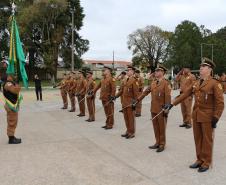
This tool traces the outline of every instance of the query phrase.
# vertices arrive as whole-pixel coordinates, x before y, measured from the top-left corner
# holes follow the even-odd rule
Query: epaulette
[[[8,86],[12,86],[14,84],[11,82],[6,82],[7,87]]]

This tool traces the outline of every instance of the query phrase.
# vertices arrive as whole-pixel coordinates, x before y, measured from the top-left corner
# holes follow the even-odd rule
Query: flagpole
[[[13,40],[14,50],[15,48],[14,52],[16,52],[15,44],[16,46],[15,41],[15,25],[14,18],[16,10],[16,6],[13,0],[11,7],[12,11],[12,17],[13,25],[12,23],[13,29],[12,28],[13,32],[13,36],[12,34],[13,38]],[[15,62],[15,76],[17,80],[18,84],[19,82],[19,74],[18,76],[19,72],[18,74],[19,69],[18,60],[17,62],[16,58],[14,58]],[[14,54],[15,56],[15,53]]]

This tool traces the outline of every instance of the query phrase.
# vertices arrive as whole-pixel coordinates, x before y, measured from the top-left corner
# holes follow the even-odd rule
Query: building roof
[[[109,65],[110,63],[110,65],[114,62],[111,60],[84,60],[84,63],[87,64],[98,64]],[[120,65],[125,67],[130,64],[131,64],[131,61],[114,61],[115,65]]]

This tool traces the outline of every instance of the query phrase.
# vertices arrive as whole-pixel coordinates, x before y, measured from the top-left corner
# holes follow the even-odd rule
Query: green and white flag
[[[28,79],[27,74],[25,68],[25,64],[26,64],[25,60],[25,56],[23,51],[22,44],[20,39],[19,32],[14,16],[13,16],[11,21],[11,25],[10,42],[10,46],[9,59],[9,63],[7,69],[7,74],[15,74],[15,71],[18,69],[14,67],[17,66],[19,63],[19,68],[23,83],[26,88],[28,87]],[[19,73],[18,70],[17,73]]]

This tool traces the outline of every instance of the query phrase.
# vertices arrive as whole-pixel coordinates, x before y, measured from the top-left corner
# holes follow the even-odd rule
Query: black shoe
[[[114,127],[106,127],[105,130],[109,130],[113,128]]]
[[[156,144],[152,146],[147,147],[150,149],[158,149],[159,147],[160,146]]]
[[[198,172],[206,172],[209,168],[210,167],[199,167]]]
[[[85,120],[85,121],[89,122],[91,120],[89,119]]]
[[[86,115],[82,114],[79,114],[76,116],[80,117],[84,117]]]
[[[196,162],[195,163],[189,166],[189,168],[196,169],[196,168],[200,168],[201,166],[201,164]]]
[[[75,110],[69,110],[69,112],[75,112]]]
[[[178,126],[180,127],[186,127],[188,125],[184,123],[180,125]]]
[[[126,133],[124,134],[122,134],[121,137],[127,137],[129,135]]]
[[[126,137],[126,139],[131,139],[135,137],[135,135],[134,134],[130,135],[128,134]]]
[[[164,151],[164,147],[161,147],[161,146],[155,151],[159,153],[160,152]]]
[[[103,126],[100,128],[105,128],[103,129],[107,128],[107,126]]]
[[[89,119],[85,121],[89,122],[94,122],[96,120],[92,119]]]
[[[192,127],[191,124],[187,124],[185,127],[186,129],[190,129]]]
[[[61,109],[68,109],[66,107],[62,107]]]
[[[118,111],[122,113],[124,111],[122,110]]]
[[[8,144],[19,144],[23,141],[19,138],[17,138],[13,136],[9,136],[9,140]]]
[[[141,114],[135,114],[136,117],[141,117]]]

